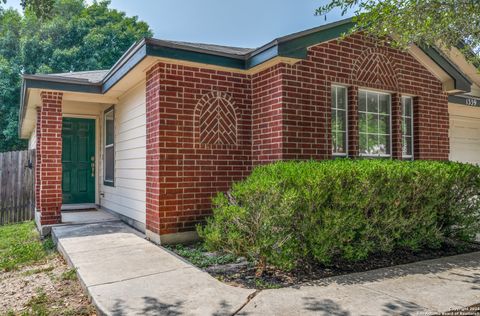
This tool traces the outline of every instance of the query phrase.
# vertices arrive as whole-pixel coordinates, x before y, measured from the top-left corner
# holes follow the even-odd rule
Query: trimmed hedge
[[[229,193],[217,195],[213,201],[213,216],[207,220],[206,226],[198,228],[199,235],[204,238],[207,248],[247,257],[256,262],[260,270],[268,264],[287,270],[301,266],[312,261],[328,265],[335,257],[351,261],[363,260],[373,253],[390,252],[398,248],[416,249],[438,247],[448,239],[473,240],[480,227],[480,168],[472,165],[451,162],[336,159],[338,160],[299,162],[280,162],[256,168],[247,179],[234,185]]]

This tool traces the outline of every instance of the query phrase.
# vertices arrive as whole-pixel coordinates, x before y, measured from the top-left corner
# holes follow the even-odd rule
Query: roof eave
[[[452,62],[435,48],[433,47],[425,47],[419,46],[420,49],[432,60],[450,76],[454,81],[454,88],[460,92],[470,92],[472,83]]]
[[[89,93],[99,94],[102,93],[102,82],[94,83],[88,81],[88,80],[69,78],[53,78],[40,75],[22,75],[22,81],[20,102],[19,121],[19,130],[21,130],[22,124],[26,109],[26,103],[28,99],[27,93],[29,89],[39,89],[63,91],[67,91]]]
[[[101,82],[92,83],[87,80],[75,78],[62,78],[38,75],[23,75],[20,119],[22,123],[24,115],[26,95],[29,88],[33,88],[105,94],[147,56],[159,57],[203,64],[207,64],[239,70],[249,70],[276,57],[282,57],[298,59],[306,59],[308,47],[337,38],[349,31],[354,24],[351,19],[347,19],[278,38],[255,50],[244,55],[230,54],[163,41],[150,38],[145,38],[132,45],[127,51],[115,64],[105,76]],[[454,81],[455,89],[461,92],[470,92],[471,83],[450,61],[436,50],[431,48],[423,49],[426,54],[446,72]]]

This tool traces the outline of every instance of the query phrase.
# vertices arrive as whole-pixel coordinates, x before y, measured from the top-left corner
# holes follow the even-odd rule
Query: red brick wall
[[[59,92],[41,92],[42,106],[38,109],[37,120],[37,142],[36,181],[37,185],[36,192],[36,205],[37,209],[40,213],[40,221],[42,225],[54,224],[61,222],[62,188],[62,100],[63,94]]]
[[[253,75],[251,79],[252,83],[252,160],[254,165],[261,164],[283,159],[283,136],[282,129],[283,113],[282,109],[283,95],[283,77],[285,70],[285,65],[280,64]]]
[[[160,234],[160,209],[165,207],[164,196],[160,196],[160,188],[166,189],[167,184],[161,182],[164,176],[165,168],[160,166],[160,139],[159,135],[160,131],[160,98],[159,94],[160,80],[160,75],[157,67],[147,73],[146,90],[146,124],[146,228],[156,234]]]
[[[284,137],[283,148],[283,159],[327,159],[331,157],[331,140],[330,130],[331,120],[330,116],[331,98],[331,82],[327,80],[321,75],[325,69],[317,62],[310,58],[291,66],[287,67],[283,83],[283,133]]]
[[[42,159],[41,150],[41,133],[42,131],[40,127],[41,125],[40,120],[41,122],[41,107],[37,107],[36,118],[36,147],[35,170],[35,208],[40,211],[40,193],[41,183],[40,178],[41,180],[41,157]]]
[[[448,131],[448,108],[447,95],[443,92],[441,83],[409,54],[380,45],[358,33],[342,41],[334,40],[309,48],[307,58],[293,65],[279,64],[253,75],[248,75],[160,63],[147,72],[147,229],[160,235],[191,230],[210,213],[212,195],[229,188],[231,183],[247,176],[253,166],[283,159],[331,159],[331,84],[348,85],[349,113],[349,156],[358,157],[358,120],[357,105],[359,87],[391,92],[392,96],[392,156],[401,159],[401,115],[400,98],[402,94],[414,95],[414,117],[415,159],[448,159],[449,148]]]
[[[147,229],[155,233],[166,234],[193,230],[195,225],[211,213],[211,197],[219,191],[226,191],[232,183],[249,175],[251,168],[251,84],[249,78],[245,75],[219,71],[159,63],[147,72]]]
[[[341,84],[349,87],[349,154],[355,157],[358,153],[358,125],[357,104],[358,88],[376,89],[392,93],[392,153],[396,159],[400,157],[400,120],[401,111],[399,103],[402,94],[416,96],[414,104],[414,153],[416,159],[427,159],[448,160],[449,150],[448,128],[449,124],[447,95],[442,89],[442,84],[410,54],[382,46],[362,34],[356,34],[341,41],[335,40],[320,44],[309,49],[307,59],[293,65],[286,65],[283,86],[283,121],[284,149],[283,159],[321,159],[330,157],[331,150],[329,129],[331,117],[330,104],[330,87],[332,83]]]

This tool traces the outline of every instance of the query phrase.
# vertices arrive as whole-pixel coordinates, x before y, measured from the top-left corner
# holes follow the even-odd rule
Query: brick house
[[[227,190],[231,184],[244,178],[258,165],[284,159],[331,159],[335,157],[384,157],[394,159],[418,159],[455,160],[480,163],[480,109],[473,105],[480,105],[480,79],[474,67],[457,51],[445,53],[433,48],[420,48],[413,45],[405,52],[388,47],[362,34],[355,34],[340,41],[339,36],[353,25],[347,20],[279,38],[257,49],[144,39],[131,47],[110,70],[43,75],[23,75],[19,136],[29,139],[29,147],[37,149],[36,172],[36,221],[40,230],[46,234],[50,226],[61,222],[61,206],[92,205],[113,212],[157,243],[170,243],[195,239],[194,226],[210,214],[210,199],[216,192]]]

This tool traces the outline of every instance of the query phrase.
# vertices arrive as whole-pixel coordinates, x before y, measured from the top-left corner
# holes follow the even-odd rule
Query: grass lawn
[[[0,226],[0,271],[9,271],[17,269],[26,264],[38,262],[47,258],[55,253],[53,242],[49,238],[40,243],[38,232],[35,229],[33,221],[17,224],[4,226]]]
[[[41,241],[32,221],[19,224],[0,226],[0,315],[36,315],[40,316],[53,315],[95,315],[95,309],[89,303],[77,279],[76,271],[69,268],[57,252],[51,239]]]

